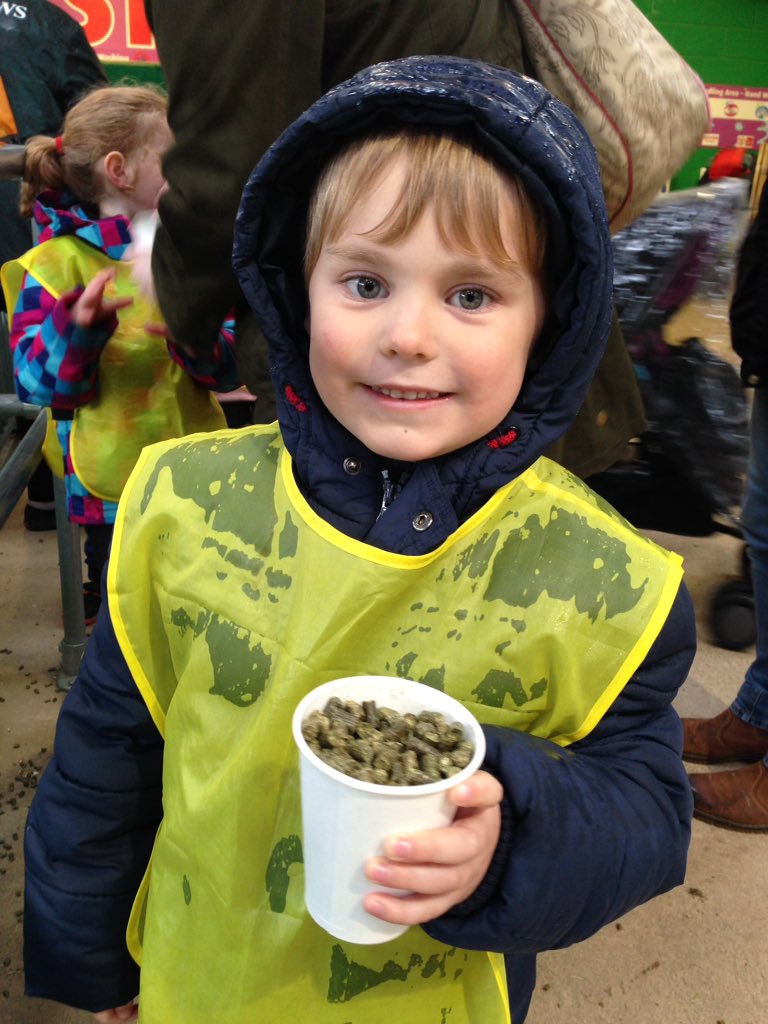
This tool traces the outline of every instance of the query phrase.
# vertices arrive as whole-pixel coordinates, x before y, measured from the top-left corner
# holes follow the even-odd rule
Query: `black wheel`
[[[720,646],[732,650],[742,650],[755,643],[756,633],[754,598],[751,586],[746,580],[736,580],[722,586],[715,595],[712,613],[712,626],[716,641]]]

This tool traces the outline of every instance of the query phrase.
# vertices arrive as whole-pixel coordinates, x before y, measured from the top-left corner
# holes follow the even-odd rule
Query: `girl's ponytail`
[[[24,168],[20,198],[20,210],[23,216],[31,218],[35,201],[40,192],[46,189],[64,190],[67,186],[63,164],[64,157],[61,146],[57,146],[57,139],[46,136],[34,136],[27,141],[25,148]]]

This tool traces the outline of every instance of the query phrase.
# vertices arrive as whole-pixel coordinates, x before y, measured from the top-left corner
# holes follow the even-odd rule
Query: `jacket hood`
[[[440,478],[463,479],[482,499],[532,464],[569,426],[581,405],[606,343],[611,319],[612,259],[610,238],[597,159],[588,136],[573,113],[534,80],[503,68],[454,57],[415,57],[374,65],[330,91],[293,123],[263,156],[245,187],[236,224],[233,263],[242,288],[267,337],[281,429],[303,480],[318,474],[318,460],[372,456],[324,409],[310,378],[305,320],[307,305],[302,265],[307,208],[313,185],[328,159],[355,136],[405,126],[453,127],[466,134],[503,167],[519,175],[548,221],[552,288],[543,335],[536,347],[536,360],[511,411],[491,435],[441,459]]]

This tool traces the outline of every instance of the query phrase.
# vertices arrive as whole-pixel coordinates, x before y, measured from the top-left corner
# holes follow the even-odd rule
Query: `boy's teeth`
[[[380,387],[375,390],[386,396],[406,400],[429,399],[439,398],[440,392],[422,391],[402,391],[402,390]]]

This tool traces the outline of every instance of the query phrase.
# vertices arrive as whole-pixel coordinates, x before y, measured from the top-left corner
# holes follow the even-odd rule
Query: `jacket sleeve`
[[[95,1013],[130,1001],[139,992],[139,970],[127,951],[125,934],[132,903],[145,870],[162,813],[161,800],[162,740],[137,690],[119,648],[105,602],[88,645],[80,672],[62,706],[55,737],[55,755],[42,777],[30,809],[25,838],[25,892],[24,953],[27,995],[52,999]]]
[[[672,702],[691,665],[695,650],[695,619],[689,592],[682,585],[667,621],[646,658],[606,716],[589,736],[567,748],[501,728],[487,728],[488,751],[484,768],[499,778],[505,789],[502,834],[492,866],[483,884],[468,901],[424,927],[430,935],[451,945],[509,953],[532,953],[564,946],[585,939],[628,910],[684,881],[693,800],[681,760],[682,728]]]
[[[101,353],[117,327],[117,317],[113,315],[97,326],[86,329],[75,325],[70,309],[84,288],[80,287],[56,300],[32,274],[27,271],[11,323],[11,344],[14,354],[14,372],[17,392],[21,400],[45,407],[72,410],[93,401],[98,392],[98,369]]]
[[[190,4],[185,0],[145,0],[168,87],[170,124],[176,141],[163,163],[170,190],[160,202],[161,223],[154,241],[152,264],[159,303],[172,335],[200,353],[209,353],[228,310],[245,305],[231,265],[233,229],[243,186],[258,159],[284,128],[323,91],[321,72],[325,4],[312,0],[297,4],[231,0],[225,18],[214,0]],[[217,89],[210,89],[208,68],[216,68]]]
[[[225,392],[236,390],[241,384],[235,356],[235,319],[231,316],[224,321],[219,331],[218,340],[209,355],[188,352],[170,340],[168,346],[171,358],[183,368],[196,382],[210,390]]]

